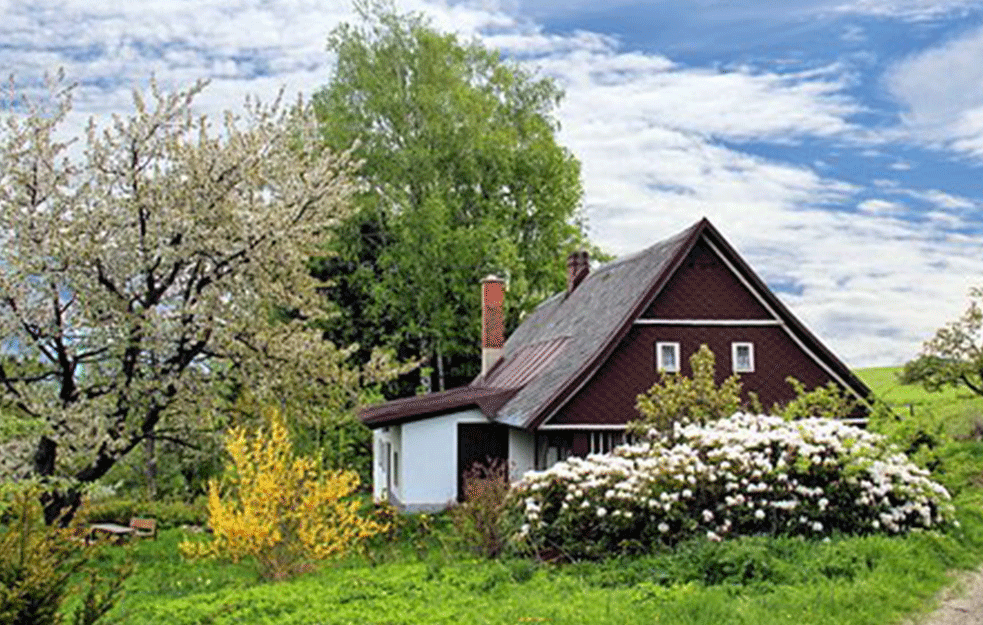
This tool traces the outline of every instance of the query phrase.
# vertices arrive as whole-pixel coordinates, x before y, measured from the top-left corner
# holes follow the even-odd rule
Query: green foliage
[[[42,492],[37,488],[6,490],[2,508],[7,524],[0,528],[0,623],[7,625],[44,625],[61,623],[65,620],[59,610],[71,588],[72,577],[82,573],[87,579],[82,591],[82,598],[72,616],[72,625],[91,625],[100,620],[121,598],[123,582],[132,571],[132,567],[125,563],[103,574],[88,565],[98,547],[83,544],[84,529],[76,526],[63,529],[44,524],[39,499]]]
[[[850,416],[857,407],[857,402],[846,395],[842,388],[832,382],[809,391],[805,387],[799,380],[790,376],[785,379],[793,388],[796,394],[795,398],[785,404],[775,404],[772,409],[771,414],[781,416],[789,420],[812,418],[819,418],[842,419]]]
[[[932,338],[926,341],[919,356],[906,364],[899,376],[900,381],[907,384],[920,383],[928,390],[936,391],[948,386],[967,388],[977,395],[983,396],[983,305],[983,287],[970,289],[970,302],[965,312],[957,319],[940,328]]]
[[[628,425],[628,431],[636,436],[648,437],[654,432],[667,434],[671,437],[677,425],[702,424],[729,416],[739,410],[760,414],[764,412],[756,394],[750,391],[745,399],[741,398],[742,384],[738,375],[734,373],[718,385],[716,381],[715,356],[704,343],[690,358],[692,377],[686,377],[679,373],[659,372],[660,380],[644,394],[638,396],[636,406],[642,417]],[[808,391],[798,379],[791,376],[785,379],[795,392],[795,398],[785,404],[775,403],[769,413],[790,420],[810,418],[825,418],[838,419],[851,416],[859,405],[833,382]]]
[[[180,427],[178,431],[169,431],[169,438],[155,440],[152,459],[145,444],[138,445],[132,452],[122,459],[100,480],[101,484],[110,485],[114,494],[123,499],[153,499],[165,501],[181,500],[190,501],[207,493],[207,481],[221,473],[223,458],[221,442],[221,429],[217,422],[214,427],[206,429],[197,427]],[[148,472],[148,463],[151,459],[154,466],[152,484]]]
[[[192,503],[176,500],[146,501],[130,499],[110,499],[87,504],[83,507],[82,512],[90,522],[110,522],[125,525],[134,517],[144,517],[155,518],[160,529],[188,526],[205,526],[208,518],[207,503],[205,497],[200,497]]]
[[[870,429],[882,434],[906,453],[916,463],[930,470],[933,478],[944,485],[954,496],[983,487],[983,473],[980,469],[983,458],[983,446],[974,428],[980,421],[980,412],[983,408],[983,397],[975,396],[964,389],[948,388],[937,391],[929,391],[919,384],[900,384],[899,368],[876,368],[857,372],[882,400],[876,403],[868,425]],[[896,407],[892,411],[886,408],[888,401]]]
[[[352,413],[332,414],[322,410],[320,415],[309,414],[318,411],[318,407],[310,406],[306,418],[290,418],[290,426],[297,453],[317,458],[325,470],[346,470],[358,473],[361,485],[372,485],[372,432]]]
[[[702,424],[729,416],[740,409],[744,403],[741,398],[741,383],[735,373],[718,386],[715,379],[715,356],[704,343],[690,358],[692,377],[686,377],[678,373],[659,372],[660,380],[644,394],[638,396],[636,406],[641,414],[641,418],[628,424],[629,433],[643,437],[651,436],[651,430],[672,436],[676,426],[694,423]],[[755,397],[750,402],[756,403]]]
[[[942,426],[947,436],[955,438],[975,437],[976,424],[983,421],[983,398],[962,387],[946,387],[936,391],[929,391],[919,384],[904,384],[899,381],[900,369],[896,367],[884,367],[858,370],[857,374],[871,388],[878,399],[892,408],[895,415],[901,420],[914,419],[918,421]]]
[[[504,275],[510,284],[505,306],[506,327],[514,327],[521,313],[564,286],[566,253],[589,245],[579,211],[582,195],[579,162],[554,139],[558,124],[553,114],[562,94],[552,79],[538,77],[480,44],[436,31],[421,14],[398,15],[386,1],[355,2],[362,25],[342,24],[330,35],[328,48],[338,56],[333,79],[313,98],[327,146],[337,149],[353,148],[367,190],[357,198],[358,214],[346,221],[333,249],[339,256],[324,259],[315,271],[334,280],[332,299],[341,303],[341,315],[325,323],[330,337],[338,343],[377,344],[381,338],[403,357],[429,358],[439,383],[441,376],[462,382],[477,373],[479,280],[489,273]],[[413,393],[410,385],[397,392]]]

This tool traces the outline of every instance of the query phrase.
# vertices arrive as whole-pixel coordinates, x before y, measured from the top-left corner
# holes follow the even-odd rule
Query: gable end
[[[771,320],[775,318],[737,277],[707,241],[705,237],[701,237],[643,315],[641,319],[706,320]]]

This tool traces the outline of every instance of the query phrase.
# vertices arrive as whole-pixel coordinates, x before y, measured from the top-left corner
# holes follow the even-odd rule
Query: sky
[[[794,313],[851,367],[899,365],[916,356],[925,340],[967,308],[969,289],[983,280],[983,0],[563,0],[396,0],[398,10],[426,13],[438,29],[477,39],[540,76],[553,77],[566,93],[556,113],[561,127],[557,138],[581,161],[585,193],[583,207],[592,240],[618,256],[636,251],[707,217]],[[239,109],[247,95],[270,101],[281,90],[308,95],[330,80],[333,61],[324,44],[335,25],[358,19],[348,0],[134,0],[127,4],[106,0],[0,0],[0,66],[23,94],[41,93],[45,75],[63,69],[68,81],[78,84],[69,129],[132,111],[132,89],[145,89],[153,76],[166,89],[186,87],[204,77],[211,82],[196,104],[204,114]]]

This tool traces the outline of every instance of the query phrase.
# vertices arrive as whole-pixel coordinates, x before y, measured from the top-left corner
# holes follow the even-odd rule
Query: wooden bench
[[[118,544],[123,544],[130,536],[147,537],[157,540],[157,524],[155,519],[149,518],[139,518],[135,517],[130,519],[129,525],[125,526],[113,523],[94,523],[89,526],[89,537],[93,538],[100,534],[107,536],[114,542]]]
[[[132,527],[111,523],[95,523],[89,525],[89,539],[90,541],[100,535],[107,537],[117,544],[121,544],[125,542],[133,532]]]
[[[134,536],[141,537],[148,537],[156,540],[157,536],[157,524],[155,519],[151,518],[137,518],[135,517],[130,520],[129,526]]]

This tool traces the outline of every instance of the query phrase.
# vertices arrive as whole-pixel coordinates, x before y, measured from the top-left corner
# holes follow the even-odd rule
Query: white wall
[[[457,496],[457,423],[488,423],[488,419],[477,408],[459,412],[403,424],[402,438],[404,475],[402,504],[409,510],[443,509],[449,503],[455,501]]]
[[[404,455],[401,450],[402,428],[401,424],[373,430],[373,490],[375,501],[381,501],[387,499],[386,489],[388,477],[386,471],[385,444],[389,443],[396,457],[390,460],[389,466],[393,467],[393,459],[400,465],[403,464]],[[397,503],[403,500],[402,491],[404,480],[403,466],[395,466],[395,471],[399,479],[398,483],[393,485],[393,494],[396,500],[392,503]]]
[[[509,453],[510,479],[515,482],[522,477],[526,472],[535,469],[535,436],[532,432],[509,428]]]
[[[443,509],[457,498],[457,468],[458,456],[457,424],[462,423],[489,423],[488,419],[476,408],[440,416],[373,430],[373,490],[376,500],[386,499],[387,476],[385,472],[384,443],[390,443],[398,459],[398,483],[393,485],[394,504],[399,505],[408,511],[427,511]],[[509,429],[509,453],[510,479],[515,480],[534,468],[535,448],[533,433],[520,430]]]

